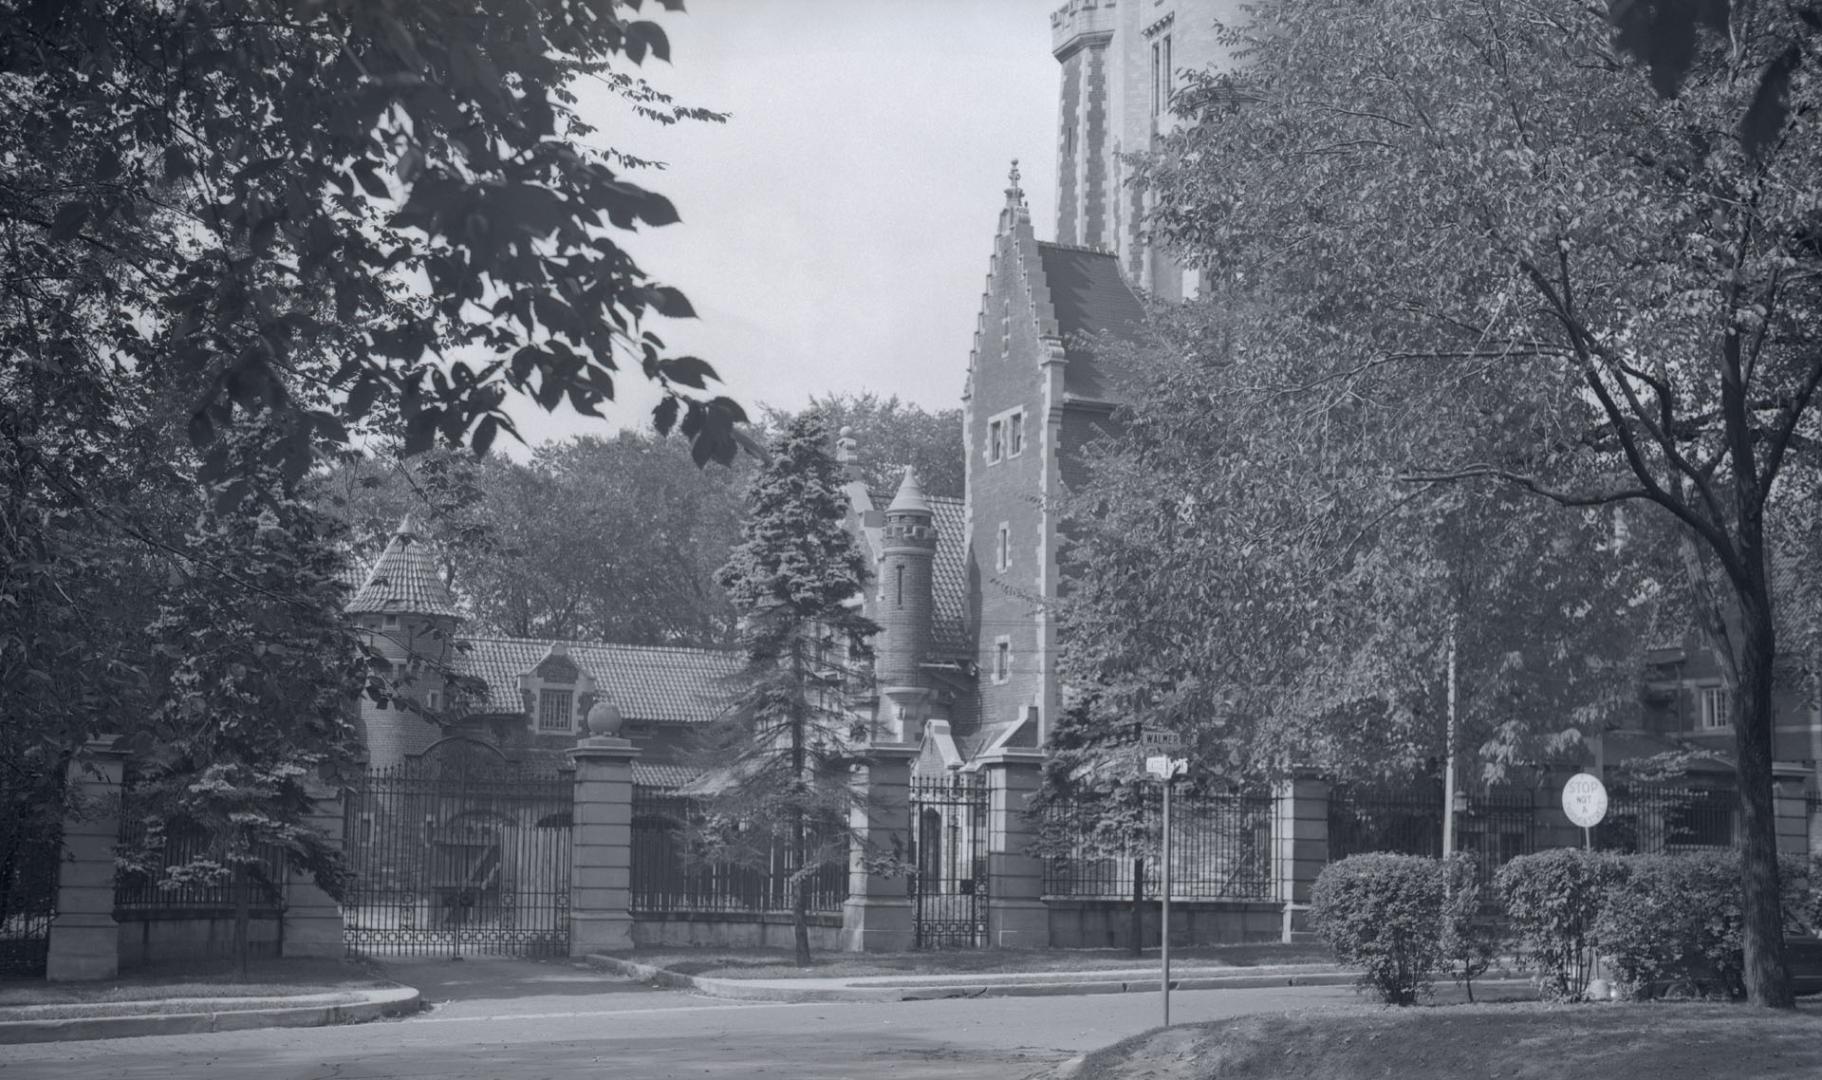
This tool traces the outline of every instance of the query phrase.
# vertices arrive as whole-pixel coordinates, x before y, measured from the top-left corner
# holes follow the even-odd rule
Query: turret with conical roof
[[[937,541],[933,512],[912,468],[907,467],[897,493],[886,510],[881,539],[881,570],[877,619],[882,629],[876,651],[876,672],[886,719],[907,738],[915,739],[922,721],[927,718],[930,681],[923,664],[930,659],[933,615],[933,575]]]
[[[457,600],[439,572],[426,538],[409,515],[405,516],[345,610],[368,635],[369,642],[388,666],[381,673],[395,696],[383,705],[363,696],[360,705],[360,720],[371,766],[391,766],[429,747],[443,733],[433,718],[449,709],[448,682],[444,674],[453,655],[452,642],[462,616]]]

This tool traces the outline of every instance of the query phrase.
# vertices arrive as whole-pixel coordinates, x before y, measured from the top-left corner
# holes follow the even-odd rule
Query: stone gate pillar
[[[910,770],[919,750],[914,745],[874,743],[866,749],[866,765],[856,766],[851,778],[856,802],[850,812],[850,894],[843,906],[842,947],[848,951],[906,951],[914,946],[914,932],[907,880],[901,875],[878,873],[868,865],[869,858],[909,855],[910,817]]]
[[[567,753],[575,768],[570,895],[570,956],[581,957],[600,952],[623,951],[633,948],[631,905],[633,763],[640,751],[631,741],[618,737],[619,717],[615,709],[610,723],[597,718],[604,706],[599,702],[589,711],[589,730],[600,733],[584,737]]]
[[[346,953],[341,905],[317,885],[310,875],[292,865],[288,868],[285,889],[286,896],[281,952],[283,957],[321,958],[340,958]],[[314,807],[305,824],[321,833],[326,846],[338,851],[343,848],[344,802],[342,792],[313,786]]]
[[[1037,749],[1003,748],[980,760],[988,782],[988,935],[991,946],[1017,948],[1044,948],[1049,946],[1049,910],[1042,900],[1043,861],[1027,852],[1036,830],[1025,814],[1027,800],[1038,789],[1043,753]]]
[[[1276,896],[1283,904],[1282,941],[1293,941],[1293,934],[1305,931],[1311,892],[1316,879],[1329,860],[1328,818],[1330,787],[1327,781],[1314,778],[1298,778],[1276,784],[1273,832],[1273,874]]]
[[[47,964],[49,982],[113,979],[119,972],[119,928],[114,916],[115,878],[114,849],[118,840],[125,753],[113,749],[111,739],[92,742],[70,764],[67,777],[74,808],[64,821],[56,916],[50,928]]]

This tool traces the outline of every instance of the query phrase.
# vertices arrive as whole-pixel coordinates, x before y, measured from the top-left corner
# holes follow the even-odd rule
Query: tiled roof
[[[974,660],[976,650],[965,619],[967,593],[965,504],[963,500],[944,496],[924,495],[938,537],[933,569],[933,610],[932,647],[940,660]],[[874,506],[886,506],[889,500],[884,492],[873,491],[869,493]]]
[[[635,786],[658,789],[677,789],[696,779],[700,774],[700,770],[686,765],[658,763],[647,763],[635,760],[632,765],[632,778]]]
[[[964,500],[934,496],[925,496],[933,512],[933,523],[938,532],[938,543],[933,569],[933,616],[932,645],[944,659],[974,660],[976,650],[965,618],[967,591],[965,516]]]
[[[440,575],[427,545],[419,535],[408,516],[400,525],[346,609],[349,613],[404,613],[460,617],[462,613],[452,593]]]
[[[1086,249],[1041,242],[1037,245],[1058,330],[1063,339],[1067,358],[1065,388],[1069,394],[1094,400],[1117,400],[1118,392],[1111,382],[1107,358],[1093,354],[1085,339],[1104,334],[1122,338],[1131,337],[1143,320],[1143,307],[1121,274],[1115,255]]]
[[[720,715],[732,691],[725,681],[742,667],[742,656],[732,651],[580,642],[565,642],[568,659],[594,679],[598,688],[611,692],[624,717],[634,720],[677,723],[705,723]],[[544,660],[554,642],[546,640],[505,638],[464,638],[457,644],[456,673],[485,681],[489,693],[481,708],[490,713],[519,714],[524,711],[517,680]]]

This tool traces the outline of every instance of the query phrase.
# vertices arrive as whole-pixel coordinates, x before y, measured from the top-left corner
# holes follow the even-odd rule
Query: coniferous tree
[[[706,733],[699,760],[709,768],[712,815],[696,835],[698,849],[713,858],[757,866],[776,865],[775,855],[785,853],[798,963],[809,964],[808,909],[817,871],[846,864],[849,838],[846,821],[852,798],[844,777],[863,723],[849,707],[871,653],[869,638],[879,629],[855,606],[868,577],[865,556],[846,527],[841,473],[830,452],[831,434],[818,416],[807,415],[791,420],[771,446],[771,458],[752,484],[742,542],[716,577],[742,617],[741,641],[747,659],[739,690],[726,717]]]

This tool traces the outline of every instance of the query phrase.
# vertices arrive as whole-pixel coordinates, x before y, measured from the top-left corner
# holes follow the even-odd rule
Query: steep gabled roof
[[[1089,346],[1093,338],[1103,335],[1126,339],[1136,334],[1144,318],[1143,306],[1121,273],[1116,257],[1110,253],[1038,241],[1037,250],[1057,328],[1066,348],[1065,391],[1072,396],[1097,401],[1117,400],[1118,392],[1111,384],[1108,359]]]
[[[598,689],[609,691],[627,719],[671,723],[704,723],[720,717],[731,692],[725,680],[742,668],[742,655],[726,650],[628,645],[573,641],[564,643],[566,659],[594,679]],[[487,696],[475,705],[478,711],[499,714],[522,714],[526,708],[519,695],[519,677],[533,670],[551,653],[552,640],[510,638],[466,638],[459,642],[454,667],[458,675],[481,679],[487,686]]]
[[[351,613],[417,614],[461,618],[462,613],[453,594],[441,577],[427,544],[408,515],[401,523],[345,610]]]

